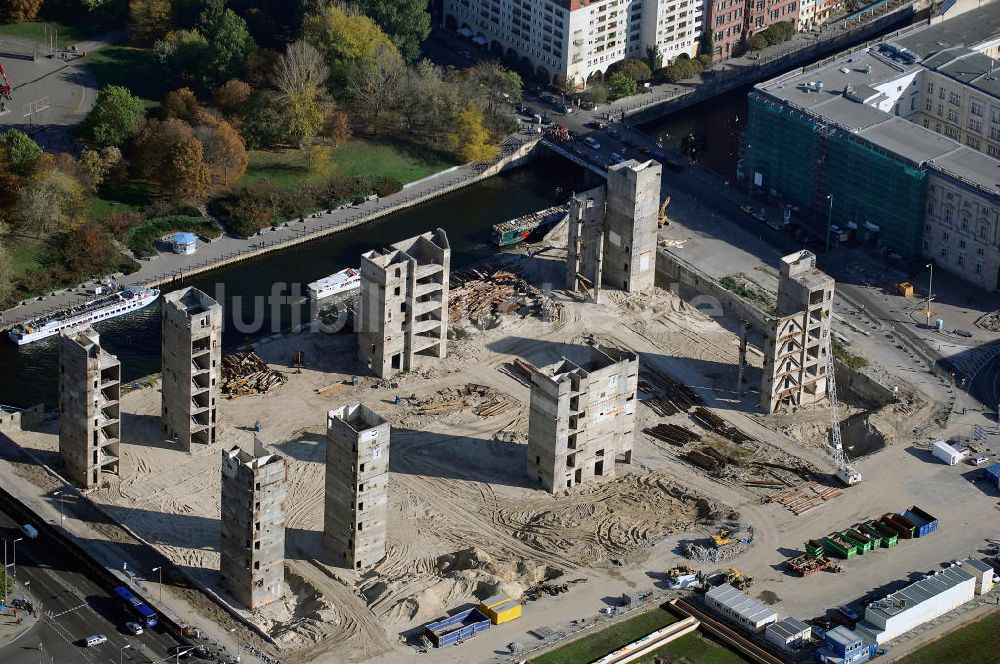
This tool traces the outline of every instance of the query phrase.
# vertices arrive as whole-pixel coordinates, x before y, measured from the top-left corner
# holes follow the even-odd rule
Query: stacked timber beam
[[[643,370],[643,374],[649,374],[650,380],[641,380],[640,389],[654,395],[663,393],[659,396],[653,396],[644,400],[643,403],[649,407],[659,416],[665,417],[688,410],[703,403],[702,399],[688,386],[677,382],[667,376],[651,370]]]
[[[695,410],[691,417],[697,423],[705,428],[738,445],[754,442],[757,440],[730,424],[725,420],[706,408],[699,405]]]
[[[518,406],[518,402],[508,395],[485,385],[468,383],[462,388],[444,388],[425,398],[419,398],[413,395],[407,400],[416,415],[424,416],[428,415],[441,416],[470,409],[477,417],[493,417],[514,409]]]
[[[273,389],[285,383],[287,379],[284,373],[271,369],[254,351],[232,353],[224,356],[222,360],[222,381],[221,391],[229,398],[235,398],[256,394],[266,394]]]
[[[690,442],[697,442],[701,441],[701,436],[681,426],[674,424],[668,424],[660,423],[653,427],[646,428],[642,431],[648,435],[673,445],[680,447]]]

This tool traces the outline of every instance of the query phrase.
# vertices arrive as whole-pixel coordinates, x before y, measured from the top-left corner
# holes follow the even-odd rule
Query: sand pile
[[[519,598],[528,587],[560,577],[564,573],[561,569],[534,561],[520,560],[503,560],[476,546],[445,554],[413,566],[408,573],[386,576],[371,574],[361,586],[360,591],[374,613],[396,624],[430,619],[443,614],[456,605],[473,600],[480,600],[501,592]]]

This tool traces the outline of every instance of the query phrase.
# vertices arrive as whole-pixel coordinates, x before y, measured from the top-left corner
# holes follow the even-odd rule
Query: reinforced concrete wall
[[[100,347],[99,334],[90,328],[81,332],[61,335],[59,345],[59,374],[60,404],[59,451],[65,467],[65,477],[82,490],[100,486],[104,473],[118,474],[120,451],[120,361]]]
[[[365,252],[361,260],[361,287],[358,317],[359,357],[370,372],[379,377],[385,377],[414,368],[417,356],[446,357],[447,351],[448,304],[451,249],[445,231],[438,229],[391,245],[388,249]]]
[[[212,298],[198,289],[191,287],[165,294],[162,311],[162,390],[161,421],[168,438],[175,440],[181,449],[190,452],[194,445],[208,445],[216,441],[217,403],[220,391],[222,307]]]
[[[551,365],[536,369],[532,372],[527,453],[527,472],[530,478],[552,493],[601,477],[614,476],[616,459],[630,464],[633,447],[638,373],[638,355],[627,351],[585,346],[577,348],[567,347],[572,360],[565,357]]]
[[[287,469],[285,457],[268,453],[256,439],[253,455],[236,446],[222,452],[221,485],[220,576],[221,584],[233,597],[252,610],[281,598],[284,593],[285,520]]]
[[[362,404],[350,404],[328,412],[327,425],[324,535],[327,547],[336,560],[351,568],[358,570],[373,566],[385,557],[388,496],[388,470],[390,426],[387,420]]]
[[[606,185],[586,192],[573,198],[570,205],[568,255],[566,265],[566,281],[568,289],[588,291],[595,301],[599,301],[601,289],[609,287],[629,292],[637,292],[651,288],[655,280],[656,244],[662,166],[654,161],[641,162],[631,160],[609,167]]]

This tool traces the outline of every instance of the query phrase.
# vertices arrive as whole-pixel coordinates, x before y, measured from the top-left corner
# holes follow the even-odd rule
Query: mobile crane
[[[831,330],[829,334],[830,341],[827,350],[827,395],[829,399],[831,419],[830,436],[833,456],[837,467],[836,476],[844,485],[849,486],[860,483],[863,479],[860,471],[856,470],[845,452],[843,446],[839,424],[838,401],[835,378],[835,366]]]

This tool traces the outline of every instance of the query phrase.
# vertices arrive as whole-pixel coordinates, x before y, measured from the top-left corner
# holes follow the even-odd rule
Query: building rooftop
[[[706,598],[710,598],[719,603],[728,607],[750,623],[755,624],[777,615],[776,612],[757,600],[753,599],[730,584],[724,584],[709,590],[706,594]]]
[[[981,560],[971,557],[961,562],[964,564],[980,572],[987,572],[992,574],[994,570],[993,566]]]
[[[867,610],[887,620],[898,614],[923,602],[927,601],[947,590],[974,578],[970,573],[958,567],[949,567],[889,595],[882,599],[869,604]]]
[[[811,631],[811,627],[803,622],[793,617],[789,616],[768,626],[767,631],[775,634],[784,639],[792,638],[806,631]]]
[[[932,160],[933,168],[958,179],[974,183],[995,193],[1000,193],[1000,161],[970,148],[961,147]]]
[[[825,639],[839,644],[845,647],[847,647],[863,639],[857,633],[841,625],[837,626],[827,631],[824,637]]]
[[[953,46],[973,46],[981,43],[1000,33],[1000,13],[995,5],[988,4],[936,24],[922,30],[915,30],[895,42],[923,58]]]
[[[918,168],[930,167],[996,194],[1000,191],[1000,161],[924,127],[894,115],[893,109],[904,87],[920,83],[920,73],[931,69],[1000,101],[1000,63],[975,48],[1000,37],[1000,13],[995,5],[987,5],[933,25],[916,29],[894,42],[883,42],[872,47],[857,50],[813,68],[802,70],[758,84],[755,89],[851,134],[859,137]]]
[[[386,423],[386,419],[363,404],[357,403],[353,404],[348,404],[328,411],[328,418],[332,420],[336,420],[343,423],[355,431],[359,433]]]

